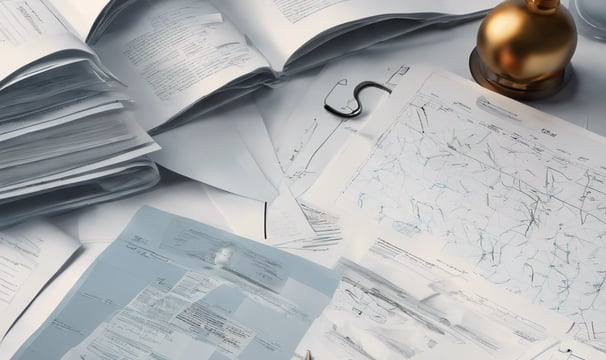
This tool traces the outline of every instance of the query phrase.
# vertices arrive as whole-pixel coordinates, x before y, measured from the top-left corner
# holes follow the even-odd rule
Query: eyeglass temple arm
[[[348,112],[346,113],[336,109],[329,105],[325,103],[324,105],[324,109],[333,114],[337,116],[348,118],[352,118],[356,117],[360,115],[362,111],[362,103],[360,102],[359,95],[361,91],[365,88],[370,87],[374,87],[385,91],[391,95],[392,90],[382,84],[372,81],[363,81],[356,86],[353,91],[353,95],[356,102],[357,106],[352,112]]]

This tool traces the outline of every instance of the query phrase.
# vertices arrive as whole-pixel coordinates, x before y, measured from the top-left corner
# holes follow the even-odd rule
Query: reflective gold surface
[[[501,4],[488,14],[480,26],[477,37],[477,54],[479,61],[471,71],[477,81],[479,76],[497,88],[504,87],[523,94],[525,92],[547,94],[547,90],[560,87],[564,79],[564,70],[570,62],[576,47],[577,37],[575,24],[567,9],[559,5],[559,0],[511,0]]]

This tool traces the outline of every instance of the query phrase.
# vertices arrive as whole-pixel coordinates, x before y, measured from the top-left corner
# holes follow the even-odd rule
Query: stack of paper
[[[106,200],[154,185],[158,178],[154,163],[140,157],[158,148],[124,108],[129,98],[116,90],[116,83],[108,72],[104,70],[97,57],[86,45],[67,30],[42,1],[18,1],[6,0],[0,10],[0,51],[4,55],[0,65],[0,226],[16,222],[30,216],[67,210],[85,204]]]

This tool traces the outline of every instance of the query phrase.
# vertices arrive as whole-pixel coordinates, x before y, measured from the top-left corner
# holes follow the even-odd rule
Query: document
[[[606,297],[603,290],[606,264],[601,260],[605,245],[602,236],[606,219],[601,209],[606,201],[604,186],[606,165],[601,154],[606,142],[603,138],[566,122],[485,90],[477,85],[434,70],[413,67],[407,78],[407,86],[395,89],[388,101],[359,132],[350,139],[305,198],[316,206],[340,213],[356,211],[404,234],[426,231],[446,240],[442,251],[462,258],[474,265],[474,271],[504,288],[569,317],[575,322],[574,335],[604,350],[606,325]]]
[[[0,4],[0,50],[4,55],[0,61],[0,151],[3,155],[0,164],[0,226],[7,226],[34,216],[55,214],[88,204],[102,202],[149,188],[158,181],[156,166],[142,156],[159,148],[128,112],[125,105],[132,100],[119,91],[115,77],[104,68],[96,54],[63,23],[55,8],[44,0],[2,0]]]
[[[307,349],[311,349],[314,359],[441,359],[458,358],[481,359],[523,359],[558,347],[561,338],[570,327],[571,321],[566,318],[501,289],[474,274],[471,267],[440,253],[437,248],[430,245],[438,241],[422,234],[414,238],[391,231],[377,230],[373,237],[367,229],[372,226],[366,226],[357,233],[375,238],[375,244],[364,257],[356,262],[342,258],[337,267],[341,274],[341,281],[331,301],[320,318],[316,320],[297,349],[298,358],[303,358]]]
[[[35,221],[21,224],[17,226],[0,230],[0,315],[0,342],[17,319],[42,289],[79,247],[80,243],[47,222]]]
[[[78,35],[81,40],[90,44],[94,44],[108,29],[112,23],[120,13],[139,0],[89,0],[85,2],[76,0],[47,0],[55,9],[59,9],[60,16],[64,18],[64,23],[68,24],[73,27],[74,33]]]
[[[248,46],[244,37],[231,22],[206,1],[189,0],[155,1],[136,3],[113,25],[114,31],[101,39],[94,47],[103,61],[128,87],[126,91],[137,103],[136,114],[145,130],[153,130],[168,120],[188,111],[195,114],[199,109],[191,109],[197,102],[238,79],[239,83],[232,89],[242,94],[246,93],[246,82],[244,78],[262,76],[269,80],[272,76],[263,57],[254,49]],[[187,115],[183,115],[182,123],[192,119]],[[224,98],[228,95],[223,91],[220,97]],[[263,81],[256,81],[254,85],[258,86]]]
[[[97,59],[92,50],[81,41],[66,28],[42,0],[2,0],[0,10],[0,49],[12,56],[4,56],[0,61],[0,85],[19,70],[45,57],[56,55],[62,51],[69,50],[81,56],[86,56],[91,59]]]
[[[338,276],[332,271],[297,257],[194,221],[176,216],[148,207],[143,207],[123,232],[93,264],[51,316],[17,353],[14,359],[111,359],[128,357],[132,359],[235,359],[288,359],[309,326],[329,301],[337,284]],[[91,314],[83,318],[82,313]]]
[[[10,81],[9,76],[26,67],[38,67],[37,62],[45,58],[60,59],[75,53],[90,59],[101,69],[101,62],[126,85],[128,95],[135,100],[138,119],[145,130],[159,133],[196,119],[200,115],[257,89],[262,85],[278,81],[287,74],[317,66],[335,58],[390,38],[430,25],[479,17],[497,1],[470,1],[454,6],[417,1],[380,0],[369,6],[362,0],[300,1],[289,0],[285,1],[253,0],[248,1],[154,0],[90,0],[85,2],[73,0],[3,0],[0,12],[0,46],[15,54],[2,60],[1,81]]]
[[[57,9],[61,9],[61,14],[65,19],[67,23],[71,24],[75,31],[82,41],[86,41],[89,34],[93,29],[93,27],[97,19],[103,11],[113,0],[89,0],[85,2],[74,0],[47,0]]]
[[[224,14],[237,24],[239,29],[248,37],[257,49],[267,58],[273,69],[280,73],[313,66],[356,49],[361,49],[381,41],[433,23],[437,21],[471,18],[480,14],[481,10],[495,6],[498,2],[477,0],[461,2],[443,2],[435,3],[424,1],[377,0],[371,3],[365,0],[252,0],[244,2],[236,0],[212,1]]]
[[[38,295],[15,323],[0,343],[0,359],[13,359],[19,348],[23,345],[36,329],[38,329],[53,312],[80,277],[109,244],[105,243],[95,243],[93,244],[84,244],[79,248],[56,276]]]
[[[339,258],[358,249],[347,237],[342,223],[335,217],[294,198],[287,187],[283,184],[279,197],[273,202],[267,205],[264,218],[264,237],[261,241],[332,269]]]
[[[231,231],[237,234],[288,252],[329,268],[334,267],[340,257],[358,254],[367,250],[370,245],[368,242],[352,243],[347,235],[350,230],[349,224],[330,214],[319,210],[302,201],[295,199],[284,183],[280,188],[280,195],[271,202],[265,202],[254,200],[213,188],[207,188],[208,194],[217,209],[224,215],[230,226]]]
[[[260,201],[272,201],[278,194],[278,187],[281,180],[281,172],[274,153],[272,144],[262,119],[256,107],[246,99],[242,99],[172,130],[155,135],[154,138],[162,148],[161,152],[153,153],[152,158],[159,164],[182,175],[217,188]]]
[[[525,357],[525,359],[540,360],[582,360],[599,359],[604,357],[603,353],[597,349],[569,338],[564,338],[560,343],[548,349],[542,349],[542,351],[535,351],[535,356],[530,357]]]

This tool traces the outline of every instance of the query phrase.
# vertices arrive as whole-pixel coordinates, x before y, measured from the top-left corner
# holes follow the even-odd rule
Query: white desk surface
[[[555,96],[545,100],[527,103],[541,110],[564,119],[602,135],[606,135],[606,63],[606,43],[592,40],[579,36],[577,49],[572,61],[574,72],[574,76],[567,86]],[[468,64],[469,55],[475,45],[475,39],[480,20],[454,27],[424,30],[375,46],[377,50],[399,54],[403,63],[413,64],[418,63],[437,66],[471,80]],[[49,286],[41,294],[18,322],[0,345],[0,359],[8,359],[37,327],[44,321],[86,268],[107,246],[107,240],[79,239],[84,245],[75,261]],[[276,101],[282,102],[281,106],[276,106],[276,111],[290,103],[294,103],[302,91],[306,91],[306,84],[313,80],[313,76],[302,76],[299,82],[293,82],[282,87],[280,93],[270,95]],[[78,237],[78,212],[52,219],[53,221],[73,236]],[[207,196],[181,196],[172,206],[178,206],[178,201],[189,201],[193,198],[205,203],[198,204],[201,212],[212,212],[213,206]],[[209,222],[221,227],[222,223],[216,214],[208,214]],[[112,218],[99,213],[99,229],[106,225],[101,219]],[[190,191],[196,191],[197,187],[189,185]],[[163,191],[161,187],[153,192]],[[145,196],[154,197],[153,193]]]

